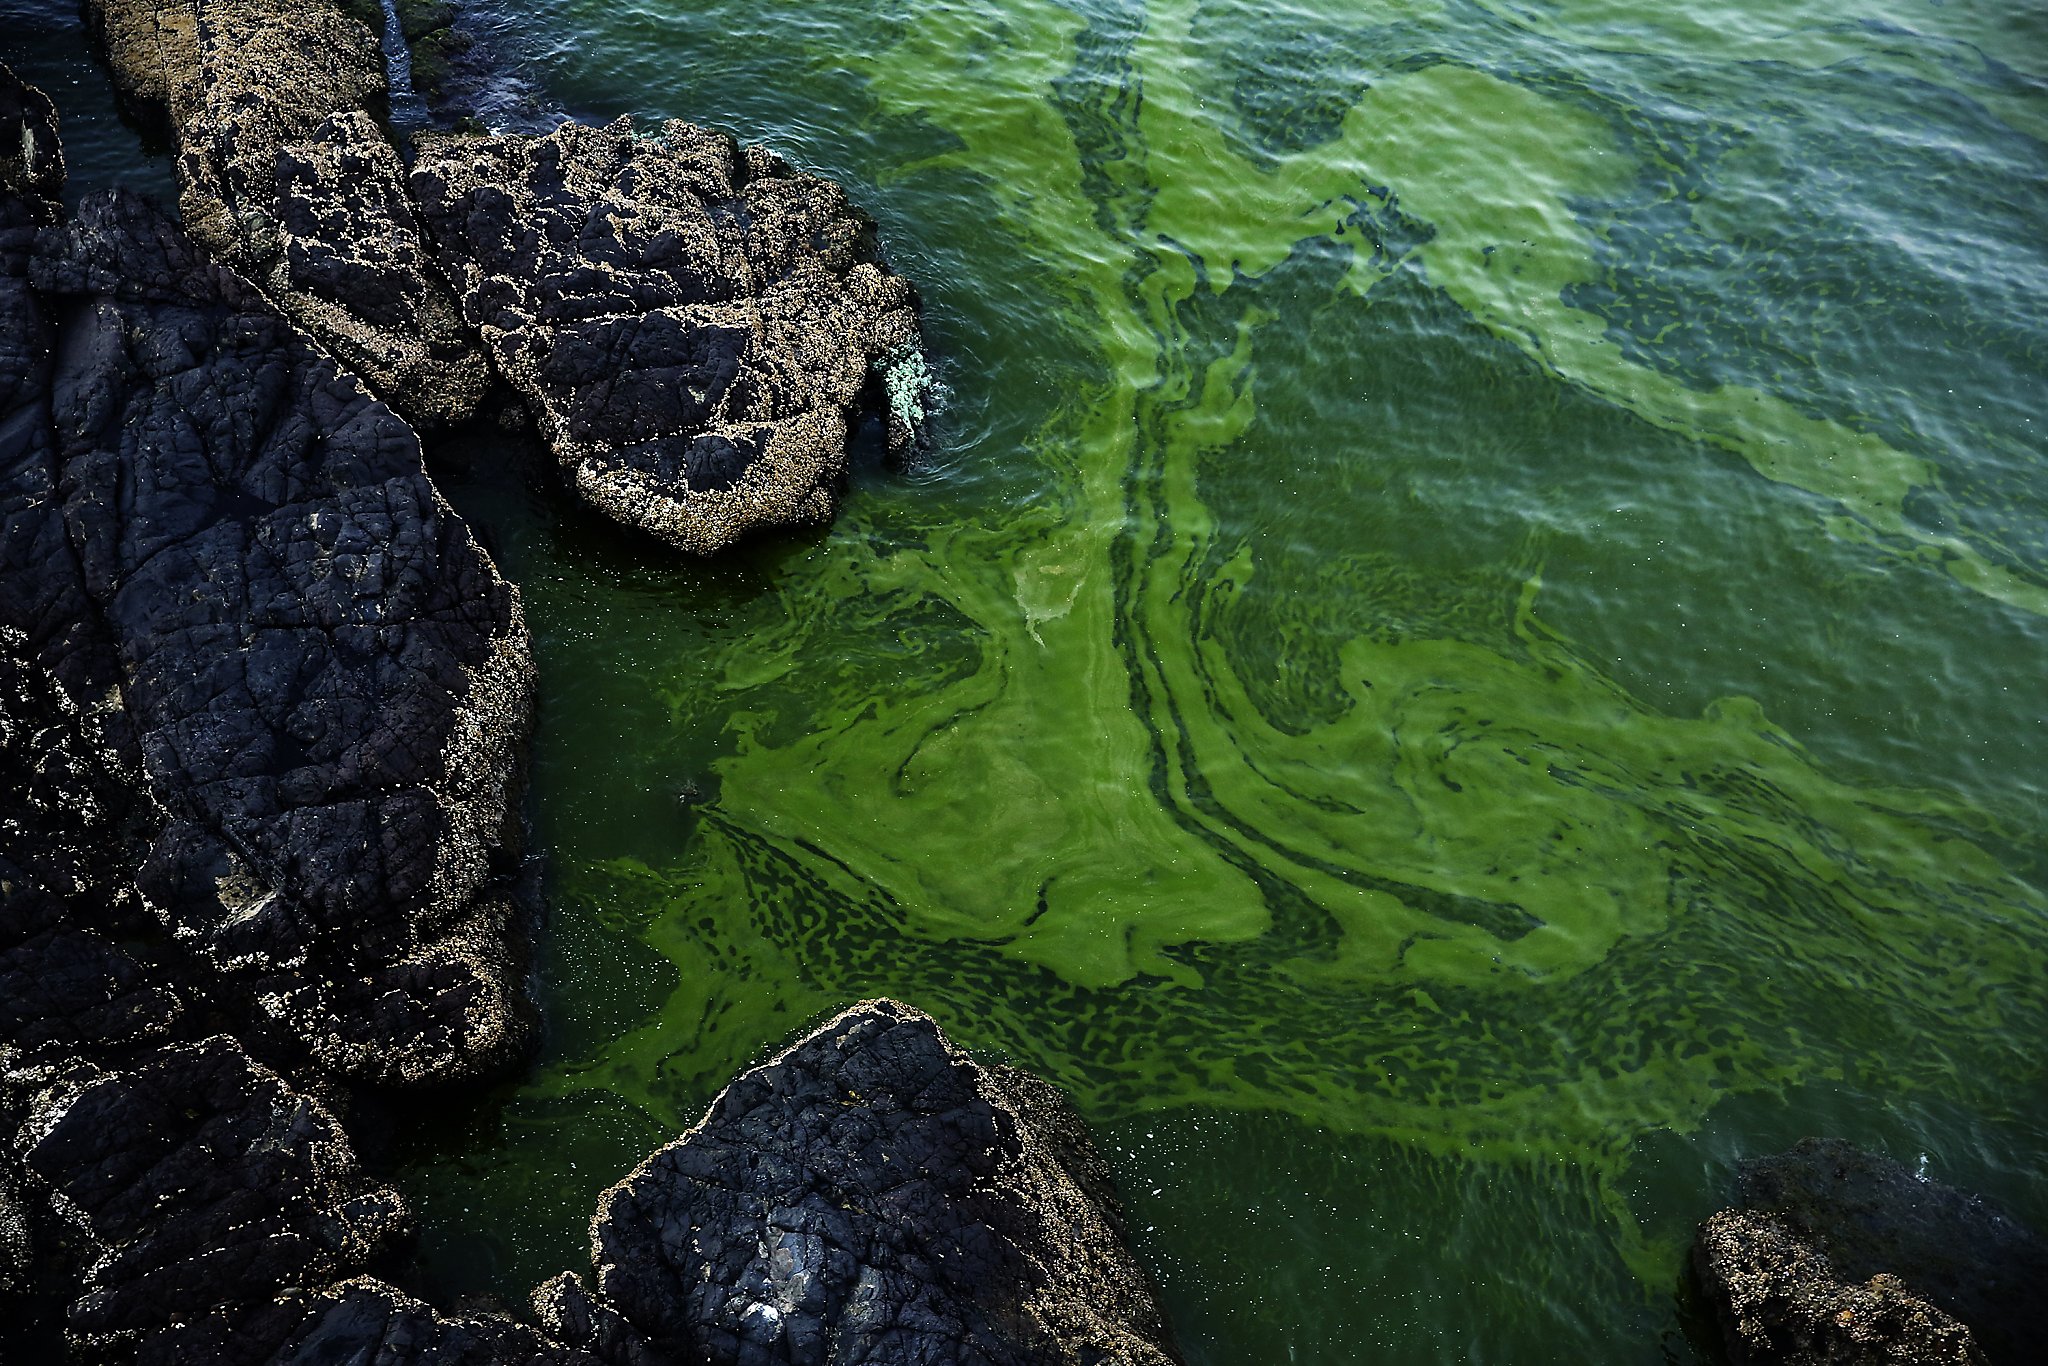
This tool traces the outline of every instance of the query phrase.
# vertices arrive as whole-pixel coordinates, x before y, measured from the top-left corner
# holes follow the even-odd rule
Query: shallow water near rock
[[[909,470],[868,461],[830,532],[688,564],[487,472],[444,483],[525,594],[544,690],[532,799],[553,905],[538,967],[549,1032],[538,1066],[477,1104],[440,1101],[404,1149],[429,1289],[521,1299],[535,1279],[582,1262],[595,1195],[696,1115],[731,1074],[851,1000],[889,993],[928,1009],[956,1040],[1064,1085],[1099,1128],[1191,1363],[1693,1360],[1679,1267],[1694,1222],[1724,1202],[1736,1158],[1838,1133],[2048,1222],[2038,1174],[2048,1142],[2048,850],[2040,680],[2048,669],[2048,500],[2038,408],[2048,387],[2048,19],[2017,5],[1878,0],[1852,6],[1567,4],[916,6],[549,2],[505,39],[528,79],[576,116],[685,116],[769,143],[876,214],[895,269],[919,283],[945,405],[931,453]]]

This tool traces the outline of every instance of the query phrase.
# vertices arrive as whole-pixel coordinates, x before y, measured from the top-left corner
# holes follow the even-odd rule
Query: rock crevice
[[[117,85],[129,104],[165,128],[175,144],[182,219],[193,239],[262,289],[268,298],[410,421],[434,428],[473,417],[490,383],[488,364],[460,320],[446,286],[432,267],[405,189],[403,166],[379,124],[388,99],[382,55],[374,32],[332,0],[90,0],[88,7]]]

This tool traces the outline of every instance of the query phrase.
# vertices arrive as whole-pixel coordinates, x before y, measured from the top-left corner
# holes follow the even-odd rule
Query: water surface
[[[1068,1087],[1106,1138],[1193,1362],[1690,1360],[1679,1268],[1692,1223],[1723,1201],[1733,1161],[1813,1132],[1842,1133],[2042,1215],[2047,1003],[2040,679],[2048,662],[2048,507],[2041,472],[2048,266],[2048,26],[2016,5],[1508,5],[556,3],[536,9],[522,51],[566,108],[707,120],[838,177],[880,220],[895,265],[920,283],[950,399],[937,451],[913,471],[864,468],[833,531],[690,567],[504,494],[477,502],[531,604],[547,693],[536,782],[557,918],[543,967],[553,1026],[543,1065],[418,1170],[437,1275],[511,1290],[576,1255],[590,1197],[745,1065],[826,1011],[879,992],[924,1005],[962,1042],[1017,1060]]]

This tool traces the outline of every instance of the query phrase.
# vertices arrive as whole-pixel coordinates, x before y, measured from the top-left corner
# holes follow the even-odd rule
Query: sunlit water
[[[572,114],[682,116],[726,127],[845,183],[923,295],[936,366],[951,393],[933,451],[910,470],[865,462],[829,534],[759,543],[710,566],[679,562],[490,471],[448,483],[525,592],[543,677],[533,805],[554,907],[538,967],[549,1032],[535,1069],[411,1138],[401,1175],[425,1225],[420,1274],[436,1295],[502,1294],[582,1261],[593,1199],[740,1069],[835,1007],[877,993],[918,1003],[962,1041],[1066,1086],[1104,1138],[1191,1363],[1693,1360],[1681,1255],[1739,1158],[1818,1131],[1851,1137],[2048,1220],[2048,828],[2043,806],[2048,615],[2048,21],[2037,7],[1970,0],[1771,4],[917,4],[542,0],[507,38],[525,77]]]

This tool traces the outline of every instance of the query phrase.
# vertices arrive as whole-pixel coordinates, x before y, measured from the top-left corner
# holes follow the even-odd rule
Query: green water
[[[884,992],[924,1006],[962,1043],[1027,1065],[1075,1094],[1112,1156],[1190,1362],[1693,1361],[1679,1267],[1692,1224],[1724,1201],[1733,1161],[1819,1131],[1855,1138],[2048,1221],[2048,853],[2041,681],[2047,669],[2048,14],[2018,3],[1845,0],[1838,4],[919,4],[539,0],[510,46],[572,112],[690,116],[765,142],[848,185],[922,295],[947,402],[935,450],[910,470],[864,462],[831,532],[689,565],[487,474],[450,486],[525,592],[544,681],[534,800],[554,912],[538,965],[549,1035],[536,1068],[475,1104],[434,1101],[402,1175],[423,1220],[422,1275],[439,1295],[504,1295],[582,1260],[595,1194],[695,1116],[728,1076],[843,1003]]]
[[[762,544],[706,570],[497,490],[464,491],[527,593],[546,681],[535,785],[556,915],[541,967],[551,1026],[541,1066],[416,1159],[432,1277],[509,1294],[579,1257],[591,1198],[747,1064],[828,1010],[882,992],[924,1005],[963,1043],[1020,1061],[1070,1089],[1107,1141],[1191,1362],[1693,1360],[1679,1266],[1692,1224],[1723,1201],[1733,1161],[1817,1131],[1847,1135],[2044,1216],[2048,911],[2040,686],[2048,656],[2048,506],[2038,405],[2048,390],[2048,21],[2017,6],[1291,5],[557,4],[535,10],[526,51],[571,110],[692,116],[767,141],[849,185],[923,295],[950,401],[937,451],[911,471],[864,467],[828,536]]]

